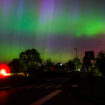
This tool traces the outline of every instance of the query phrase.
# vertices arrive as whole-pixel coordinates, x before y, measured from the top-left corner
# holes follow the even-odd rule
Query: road
[[[80,105],[91,105],[90,103],[79,100],[72,97],[72,92],[68,91],[67,89],[67,85],[69,82],[69,78],[56,78],[54,79],[47,79],[44,81],[40,83],[38,83],[34,85],[24,86],[11,88],[4,90],[0,91],[0,105],[78,105],[76,104],[80,103]]]

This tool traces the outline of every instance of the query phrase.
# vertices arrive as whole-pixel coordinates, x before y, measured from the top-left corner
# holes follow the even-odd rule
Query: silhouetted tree
[[[20,60],[18,59],[13,59],[9,64],[11,72],[14,73],[19,73],[21,71],[20,64]]]
[[[88,73],[89,71],[90,66],[91,68],[91,59],[89,57],[85,56],[84,55],[83,61],[83,65],[86,69]]]
[[[29,49],[21,53],[20,54],[20,58],[19,56],[20,60],[21,68],[27,73],[33,73],[34,74],[38,69],[42,60],[41,60],[39,52],[35,49]]]
[[[81,63],[79,58],[74,58],[73,60],[74,66],[75,64],[76,69],[80,69],[82,64]]]
[[[53,63],[51,60],[52,59],[47,59],[45,66],[46,70],[48,71],[52,71]]]
[[[99,52],[98,56],[96,58],[96,63],[95,64],[96,68],[98,68],[101,73],[105,76],[105,52],[101,51],[102,52]]]
[[[74,71],[76,69],[75,65],[73,61],[69,60],[66,64],[68,67],[70,71]]]

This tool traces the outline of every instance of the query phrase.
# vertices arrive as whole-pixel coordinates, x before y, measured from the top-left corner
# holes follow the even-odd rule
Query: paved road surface
[[[44,82],[33,85],[28,86],[24,86],[12,88],[8,88],[10,89],[0,91],[0,105],[78,105],[76,104],[81,105],[92,105],[87,103],[89,102],[85,102],[81,100],[76,99],[72,97],[72,92],[71,92],[67,90],[64,89],[67,89],[65,85],[67,85],[67,84],[69,80],[68,78],[56,78],[54,79],[49,79],[44,81]]]

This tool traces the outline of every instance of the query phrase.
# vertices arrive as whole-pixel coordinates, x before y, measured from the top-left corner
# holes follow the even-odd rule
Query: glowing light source
[[[1,64],[0,67],[0,75],[3,76],[7,76],[11,73],[8,72],[10,72],[9,67],[5,64]]]
[[[63,64],[60,64],[61,67]]]
[[[5,69],[1,69],[0,74],[5,75],[6,75],[6,70]]]

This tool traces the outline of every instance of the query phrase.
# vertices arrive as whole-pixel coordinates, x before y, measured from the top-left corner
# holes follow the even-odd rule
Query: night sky
[[[69,59],[73,59],[75,56],[75,52],[74,48],[78,48],[78,57],[81,58],[84,56],[84,51],[93,50],[94,50],[96,55],[101,49],[105,50],[105,0],[0,0],[0,62],[9,62],[14,58],[18,58],[20,52],[21,52],[28,49],[35,48],[40,52],[41,58],[45,60],[49,58],[50,58],[55,62],[60,62],[58,61],[65,62],[69,60]]]

